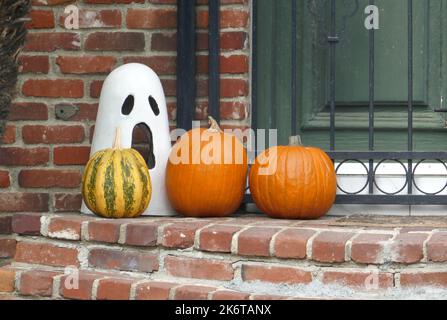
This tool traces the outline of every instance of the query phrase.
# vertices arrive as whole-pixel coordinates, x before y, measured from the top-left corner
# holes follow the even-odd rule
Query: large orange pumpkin
[[[333,163],[326,153],[319,148],[302,146],[298,135],[290,138],[290,145],[273,147],[260,154],[251,169],[249,179],[250,190],[254,201],[258,208],[270,216],[275,218],[298,219],[313,219],[321,217],[329,211],[335,199],[336,191],[336,175]]]
[[[247,170],[247,152],[235,135],[222,132],[214,119],[210,118],[211,125],[209,129],[201,128],[194,128],[182,136],[172,149],[166,169],[166,185],[168,198],[174,209],[182,215],[193,217],[218,217],[230,215],[238,209],[243,199],[245,193]]]

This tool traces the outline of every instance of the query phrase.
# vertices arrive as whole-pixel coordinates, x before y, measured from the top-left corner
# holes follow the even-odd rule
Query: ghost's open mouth
[[[155,159],[153,143],[153,136],[151,130],[147,124],[142,122],[136,125],[133,130],[132,147],[139,151],[139,152],[143,157],[148,165],[149,169],[153,169],[156,163]]]

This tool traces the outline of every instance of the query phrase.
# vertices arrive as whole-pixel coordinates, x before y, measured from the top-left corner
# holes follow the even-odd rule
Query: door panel
[[[408,88],[407,79],[408,68],[407,35],[407,0],[376,0],[376,4],[379,9],[379,25],[380,29],[375,32],[375,101],[381,105],[406,105]],[[337,78],[336,87],[336,99],[339,105],[345,104],[352,105],[368,105],[369,61],[369,32],[364,26],[364,20],[366,16],[363,9],[368,5],[369,0],[361,0],[358,13],[346,20],[346,30],[340,37],[340,41],[337,46],[336,71]],[[427,82],[428,18],[428,9],[429,1],[414,1],[414,29],[414,59],[413,63],[414,83],[414,100],[419,104],[426,104],[427,93],[426,86]],[[342,26],[341,17],[348,15],[351,8],[344,6],[339,6],[337,11],[340,18],[338,24]],[[353,3],[353,1],[346,1],[345,3]]]
[[[310,13],[308,1],[298,0],[297,27],[297,74],[291,75],[291,0],[258,0],[257,50],[258,64],[257,99],[258,128],[278,128],[279,144],[286,144],[292,121],[296,121],[305,143],[328,149],[329,137],[328,86],[328,51],[323,36],[328,19],[328,8],[321,10],[324,17],[319,23]],[[407,0],[376,0],[380,13],[380,29],[375,32],[376,81],[375,128],[376,150],[406,150],[407,146]],[[446,150],[447,144],[444,115],[432,111],[440,106],[440,99],[446,92],[445,85],[447,42],[443,17],[447,12],[446,0],[414,0],[414,141],[416,150]],[[366,0],[359,0],[360,6],[356,14],[347,20],[345,32],[341,34],[336,53],[336,150],[367,150],[368,140],[368,32],[364,26]],[[297,77],[298,89],[296,93],[298,100],[298,119],[291,119],[290,114],[292,76]],[[338,30],[342,27],[341,17],[349,14],[353,8],[340,5],[337,8]],[[341,1],[337,3],[353,4],[353,1]]]
[[[281,128],[278,132],[280,141],[287,141],[291,128],[290,114],[291,96],[291,77],[292,75],[290,66],[291,60],[291,17],[290,12],[291,8],[289,0],[277,0],[279,1],[263,0],[258,4],[260,11],[258,15],[258,42],[260,45],[257,52],[258,56],[258,99],[259,103],[258,120],[261,128]]]

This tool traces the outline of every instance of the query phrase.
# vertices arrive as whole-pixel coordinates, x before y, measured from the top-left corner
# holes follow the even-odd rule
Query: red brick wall
[[[95,120],[98,100],[103,79],[115,67],[128,62],[140,62],[148,65],[160,75],[167,98],[170,120],[175,125],[176,109],[175,75],[176,67],[176,0],[33,0],[29,33],[25,47],[20,59],[22,69],[17,88],[17,95],[10,114],[6,132],[0,144],[0,212],[35,211],[65,212],[78,210],[81,202],[80,187],[82,169],[88,158],[91,138]],[[243,127],[248,125],[249,82],[249,0],[221,0],[221,48],[221,117],[223,126]],[[197,0],[198,42],[197,48],[198,94],[195,119],[207,119],[207,32],[208,16],[206,0]],[[64,10],[68,4],[76,4],[80,10],[80,30],[68,30],[64,28]],[[68,120],[61,120],[55,117],[55,107],[61,104],[71,104],[79,107],[79,112]]]

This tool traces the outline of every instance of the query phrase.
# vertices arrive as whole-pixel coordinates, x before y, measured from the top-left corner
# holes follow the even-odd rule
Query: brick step
[[[19,267],[10,265],[0,268],[0,300],[21,299],[60,299],[99,300],[165,300],[169,299],[180,300],[232,300],[291,299],[295,297],[275,295],[252,294],[209,285],[192,284],[184,281],[167,281],[153,280],[143,277],[116,272],[100,272],[92,270],[80,270],[76,273],[72,270],[65,270],[54,268]],[[77,287],[73,286],[77,282]]]
[[[49,215],[19,213],[12,216],[12,233],[25,236],[40,236],[50,239],[97,244],[114,245],[144,249],[157,248],[187,250],[210,253],[229,254],[248,257],[268,257],[292,260],[307,260],[322,264],[337,264],[348,263],[362,265],[407,265],[425,263],[442,264],[447,263],[447,229],[420,227],[406,228],[386,227],[332,226],[329,219],[313,221],[279,220],[270,219],[263,216],[246,215],[235,218],[203,219],[172,217],[168,218],[150,217],[131,219],[112,220],[77,214]]]
[[[247,216],[235,218],[205,219],[177,218],[160,218],[156,217],[133,219],[112,220],[77,214],[56,216],[57,215],[23,214],[18,213],[11,218],[12,232],[24,236],[41,236],[49,239],[96,244],[143,249],[190,250],[198,252],[234,255],[248,257],[268,257],[280,259],[299,261],[307,260],[324,265],[349,263],[361,266],[370,265],[387,265],[392,264],[397,267],[427,263],[442,266],[447,262],[447,229],[440,229],[419,227],[409,228],[391,228],[387,227],[377,228],[332,226],[329,220],[308,221],[278,220],[269,219],[262,216]],[[10,237],[9,241],[11,247],[15,239]]]
[[[26,298],[19,296],[15,294],[8,294],[0,293],[0,301],[5,300],[25,300]]]
[[[232,285],[222,286],[181,279],[173,279],[159,280],[139,275],[112,271],[84,270],[66,269],[30,266],[23,266],[8,265],[0,268],[0,300],[33,299],[51,299],[100,300],[330,300],[401,299],[446,299],[447,291],[439,288],[411,289],[389,290],[385,292],[373,291],[369,293],[351,290],[338,286],[314,284],[304,286],[268,285],[259,283],[244,286],[243,290],[235,290]]]
[[[273,220],[257,216],[219,219],[153,218],[110,220],[80,215],[68,215],[14,214],[11,219],[11,236],[17,243],[12,266],[31,269],[42,268],[59,268],[74,266],[83,270],[103,273],[122,272],[135,277],[148,277],[154,281],[182,283],[245,292],[250,295],[274,295],[291,297],[362,298],[391,298],[414,292],[415,286],[422,297],[447,297],[446,231],[441,229],[413,228],[376,228],[331,226],[327,220],[309,221]]]

